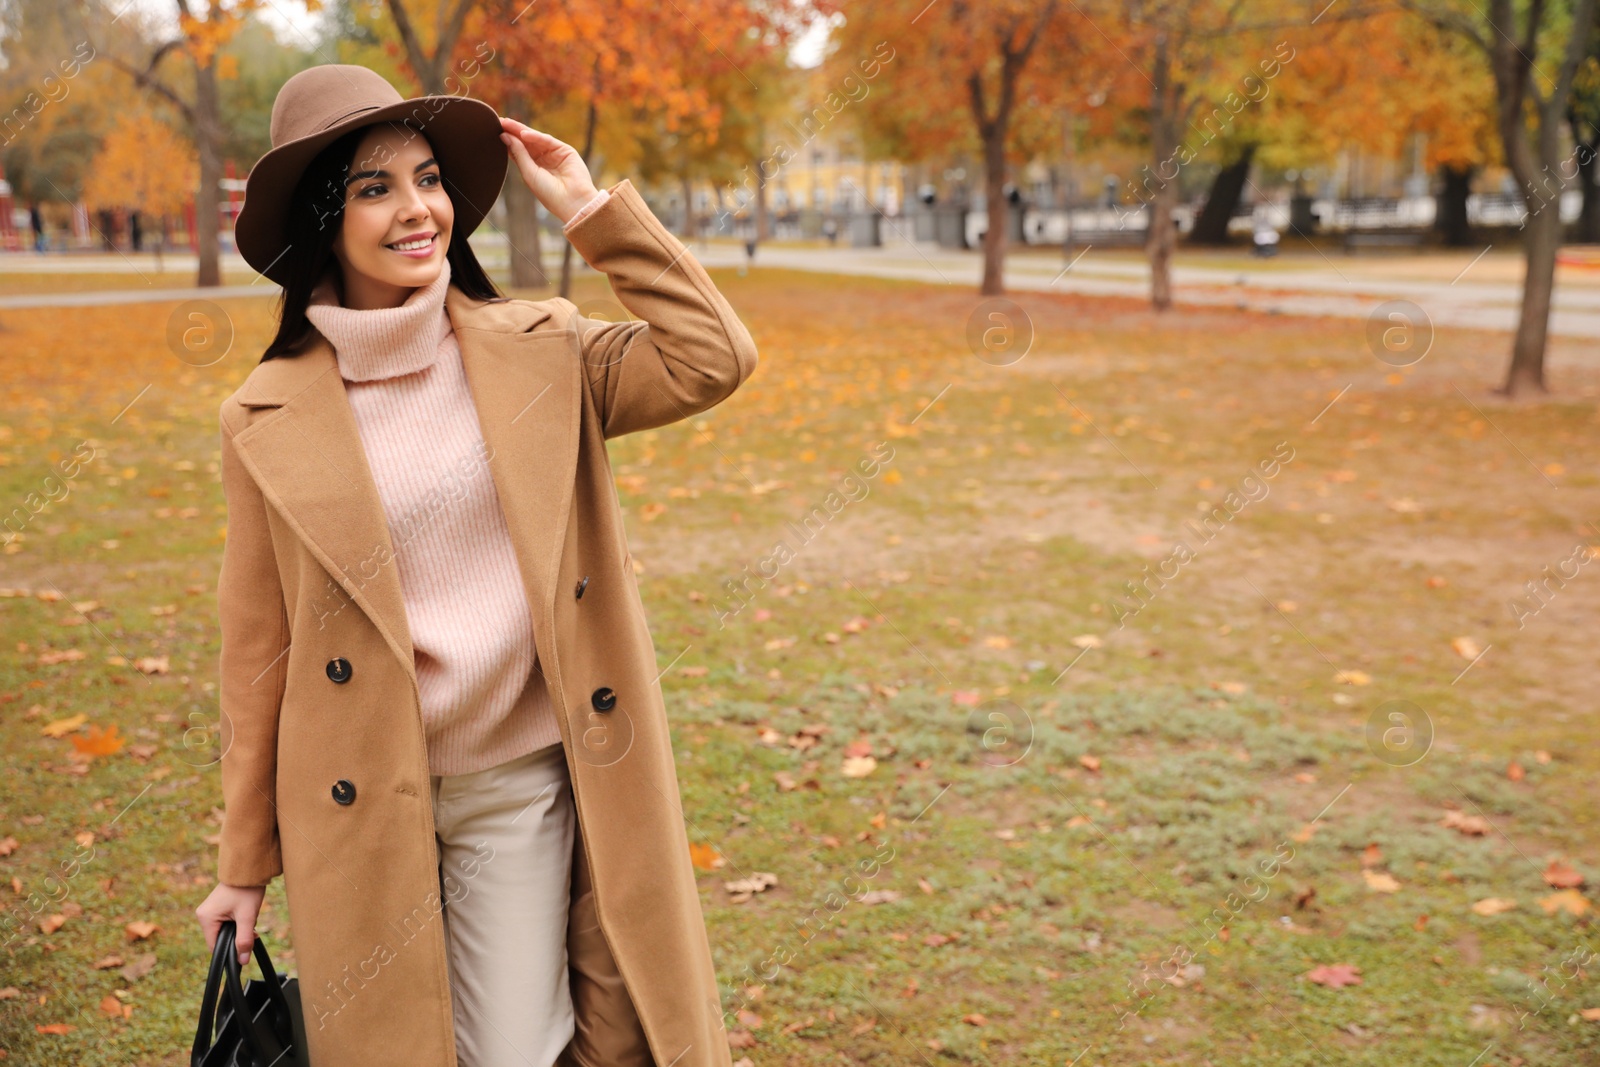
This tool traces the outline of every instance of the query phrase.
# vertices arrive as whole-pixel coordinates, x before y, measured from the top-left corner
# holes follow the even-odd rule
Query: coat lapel
[[[353,603],[371,619],[416,686],[414,654],[388,523],[331,344],[319,336],[299,355],[266,361],[253,370],[236,395],[246,407],[279,409],[252,422],[234,439],[240,456],[266,497]],[[537,647],[551,648],[554,585],[574,488],[581,404],[580,362],[558,338],[529,332],[550,317],[550,310],[538,302],[490,303],[469,298],[452,285],[445,298],[485,442],[493,481],[514,547],[533,617]],[[331,597],[329,611],[341,610],[337,597]]]

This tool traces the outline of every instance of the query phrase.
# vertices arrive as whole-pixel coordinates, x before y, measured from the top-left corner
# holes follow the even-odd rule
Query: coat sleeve
[[[235,886],[264,886],[282,872],[275,794],[278,722],[286,675],[288,620],[263,495],[239,459],[225,412],[221,417],[221,477],[228,513],[227,532],[217,587],[220,638],[219,694],[221,718],[221,775],[225,814],[219,845],[218,881]]]
[[[586,263],[606,274],[618,299],[634,319],[615,323],[578,315],[572,301],[559,300],[571,314],[568,329],[574,331],[588,383],[606,438],[664,425],[695,415],[722,401],[750,376],[757,364],[757,351],[750,333],[691,252],[656,218],[628,178],[621,180],[592,212],[574,221],[564,232]]]

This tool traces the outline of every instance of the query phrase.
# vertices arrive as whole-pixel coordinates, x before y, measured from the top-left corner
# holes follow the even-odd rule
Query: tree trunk
[[[597,121],[597,106],[595,97],[591,94],[587,110],[585,136],[581,152],[582,157],[593,174],[591,158],[593,151]],[[569,240],[563,245],[559,295],[570,300],[574,250]]]
[[[758,242],[767,241],[770,236],[766,186],[767,181],[762,170],[761,161],[758,160],[755,166],[756,180],[756,190],[754,206],[755,235]]]
[[[684,209],[683,225],[684,229],[682,236],[686,244],[690,243],[698,233],[698,228],[694,205],[692,183],[688,173],[684,172],[680,177]]]
[[[218,113],[218,96],[214,65],[199,66],[195,66],[195,130],[199,162],[199,187],[195,200],[198,259],[197,285],[201,287],[221,286],[219,235],[219,220],[221,205],[220,183],[224,174],[220,152],[220,125]]]
[[[1558,203],[1553,202],[1544,210],[1536,211],[1528,221],[1524,242],[1526,265],[1520,316],[1514,338],[1512,358],[1506,381],[1500,392],[1513,397],[1524,390],[1548,392],[1544,379],[1544,359],[1553,289],[1556,256],[1561,242],[1562,228]]]
[[[1173,216],[1178,196],[1176,153],[1177,146],[1176,117],[1179,110],[1172,83],[1172,72],[1166,36],[1163,31],[1158,36],[1154,54],[1150,123],[1152,158],[1151,176],[1154,186],[1150,204],[1146,246],[1150,265],[1152,306],[1157,312],[1167,310],[1173,305],[1171,265],[1175,242]],[[1170,177],[1164,172],[1171,168]]]
[[[1596,152],[1600,142],[1594,143],[1580,143],[1576,150],[1578,176],[1582,197],[1580,214],[1576,224],[1574,240],[1582,244],[1600,244],[1600,187],[1596,186],[1597,171]]]
[[[1470,166],[1456,166],[1447,164],[1440,167],[1441,190],[1436,201],[1437,207],[1434,229],[1446,247],[1465,247],[1474,243],[1468,218],[1467,205],[1474,168]]]
[[[538,221],[538,204],[532,192],[523,181],[516,165],[509,168],[502,193],[506,209],[506,236],[510,270],[510,287],[514,289],[543,289],[550,284],[542,262],[542,243]],[[506,100],[505,115],[531,126],[532,116],[525,97],[517,93]]]
[[[1240,201],[1257,146],[1253,143],[1246,143],[1241,150],[1240,158],[1220,169],[1214,179],[1209,194],[1189,236],[1189,242],[1196,245],[1219,246],[1228,244],[1228,225]]]
[[[1004,264],[1007,215],[1007,203],[1004,190],[1006,174],[1005,145],[1005,128],[998,122],[991,124],[984,138],[987,226],[983,244],[984,266],[980,294],[985,295],[1000,295],[1004,293]]]

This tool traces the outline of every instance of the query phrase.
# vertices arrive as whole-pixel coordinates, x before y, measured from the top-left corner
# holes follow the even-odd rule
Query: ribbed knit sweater
[[[490,471],[476,410],[444,300],[451,276],[447,261],[435,282],[417,289],[399,307],[369,310],[342,308],[330,281],[316,288],[306,312],[311,322],[331,343],[386,515],[411,633],[430,774],[457,775],[489,768],[561,740],[535,646],[532,618],[513,545]],[[610,191],[604,190],[566,225],[572,226],[607,200]]]

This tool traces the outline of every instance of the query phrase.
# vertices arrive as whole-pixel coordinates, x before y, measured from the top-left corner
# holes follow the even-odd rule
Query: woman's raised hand
[[[570,220],[598,191],[580,154],[572,147],[552,136],[503,116],[500,120],[502,128],[501,138],[527,186],[544,206],[564,223]]]

